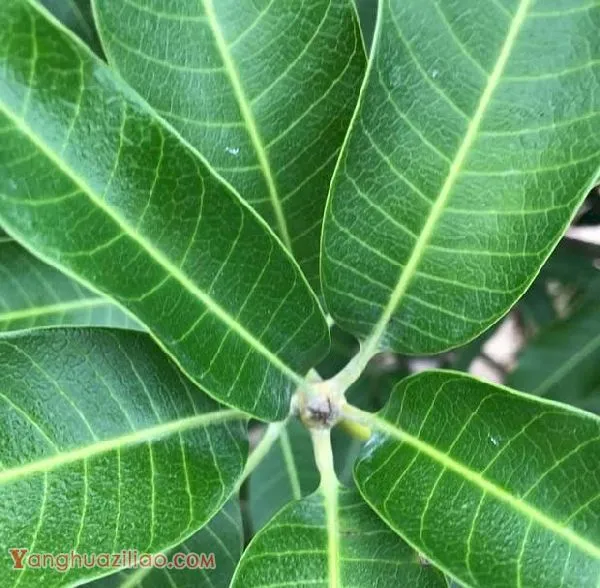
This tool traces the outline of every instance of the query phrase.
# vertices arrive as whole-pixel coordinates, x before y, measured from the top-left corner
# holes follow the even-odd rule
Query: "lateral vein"
[[[36,133],[25,120],[15,114],[7,105],[0,101],[0,109],[25,136],[62,172],[74,182],[92,202],[96,206],[115,222],[122,232],[134,241],[150,255],[168,274],[174,278],[189,292],[203,303],[208,310],[266,358],[282,372],[299,385],[303,383],[302,377],[297,374],[253,335],[249,332],[204,292],[178,267],[161,251],[140,234],[114,211],[100,196],[96,194],[82,177],[64,163],[53,150]]]
[[[94,308],[111,304],[108,300],[100,298],[92,298],[88,299],[74,300],[69,302],[52,304],[42,306],[32,307],[24,309],[0,313],[0,323],[46,315],[57,313],[62,313],[70,311],[90,308]]]
[[[458,474],[491,495],[507,504],[530,519],[534,520],[542,526],[565,539],[570,543],[577,546],[581,550],[595,558],[600,560],[600,548],[581,536],[571,529],[560,524],[530,504],[511,494],[484,477],[479,473],[470,469],[450,456],[418,438],[408,433],[397,426],[376,415],[370,415],[368,419],[370,424],[381,432],[399,441],[407,444],[426,455],[444,467]]]
[[[517,37],[525,20],[533,0],[521,0],[518,8],[509,27],[507,35],[495,65],[490,75],[475,112],[467,127],[467,131],[452,163],[447,177],[431,209],[423,229],[415,243],[414,247],[385,308],[371,335],[367,341],[361,353],[367,360],[377,351],[388,324],[392,316],[406,292],[414,276],[430,242],[437,224],[445,209],[469,152],[476,138],[481,123],[502,75]]]
[[[109,439],[102,440],[82,447],[57,453],[46,458],[0,471],[0,485],[20,480],[41,472],[49,472],[71,463],[77,462],[127,446],[135,445],[154,440],[161,437],[184,432],[199,427],[203,427],[233,420],[242,420],[248,418],[244,413],[231,409],[196,415],[157,425]]]
[[[292,253],[292,243],[277,186],[271,168],[269,159],[253,113],[241,82],[239,73],[233,60],[219,24],[214,7],[213,0],[202,0],[210,27],[215,39],[216,45],[228,75],[242,116],[246,125],[248,133],[258,159],[259,165],[267,183],[270,200],[275,215],[280,236],[288,250]]]

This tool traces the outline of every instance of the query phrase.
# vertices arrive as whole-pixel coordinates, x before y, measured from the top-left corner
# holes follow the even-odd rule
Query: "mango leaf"
[[[6,331],[53,325],[90,325],[135,328],[140,328],[137,324],[117,307],[104,297],[90,292],[55,269],[41,262],[9,237],[0,237],[0,331]]]
[[[242,553],[243,533],[239,501],[233,498],[200,531],[166,553],[168,563],[163,569],[148,567],[125,571],[105,577],[88,584],[92,588],[131,588],[135,586],[150,586],[154,588],[228,588]],[[210,555],[214,556],[214,568],[202,568],[194,567],[183,569],[175,569],[192,553],[190,563],[194,564],[195,556],[205,555],[207,564],[210,564]]]
[[[319,475],[315,464],[312,445],[308,431],[297,419],[290,419],[269,452],[253,471],[248,484],[250,516],[254,533],[260,529],[284,506],[293,500],[297,500],[313,492],[319,486]]]
[[[91,4],[90,0],[40,0],[41,3],[59,20],[68,28],[76,34],[99,56],[103,55],[102,49],[93,18]]]
[[[410,544],[438,566],[467,586],[595,588],[600,578],[600,460],[600,420],[591,414],[491,385],[458,372],[424,372],[402,381],[395,389],[387,406],[372,419],[378,430],[365,447],[354,471],[361,494],[380,516]]]
[[[126,548],[154,554],[179,543],[204,525],[226,503],[243,471],[247,453],[245,415],[220,406],[184,378],[147,335],[130,331],[72,329],[40,330],[0,337],[0,529],[0,584],[24,586],[60,586],[107,572],[101,568],[89,569],[73,567],[67,572],[29,567],[14,571],[9,549],[27,549],[24,564],[33,553],[117,553]]]
[[[237,0],[176,0],[166,4],[160,0],[96,0],[94,4],[101,37],[109,60],[124,78],[210,162],[270,224],[299,261],[314,288],[319,288],[319,242],[324,209],[333,168],[355,107],[366,61],[353,0],[321,0],[308,2]]]
[[[569,403],[594,412],[600,412],[600,305],[596,303],[587,305],[565,320],[556,322],[548,328],[542,331],[524,347],[518,359],[518,364],[514,372],[509,375],[508,384],[513,387],[533,394]]]
[[[4,63],[0,77],[0,219],[9,232],[41,256],[94,289],[107,294],[134,314],[185,372],[211,395],[260,418],[278,420],[287,416],[291,392],[303,382],[302,376],[328,351],[328,328],[316,298],[296,264],[254,212],[214,176],[198,156],[97,58],[35,3],[25,0],[0,2],[0,57]]]
[[[334,587],[339,588],[355,586],[386,588],[446,588],[447,584],[442,573],[430,566],[424,565],[415,552],[403,542],[372,513],[356,490],[337,489],[338,499],[333,529],[325,513],[324,495],[321,491],[287,506],[255,537],[244,553],[232,582],[232,588],[242,588],[262,586]]]
[[[382,346],[404,353],[435,353],[450,349],[475,337],[502,316],[526,289],[557,242],[600,171],[600,134],[596,131],[600,113],[591,96],[598,94],[598,5],[580,2],[536,3],[532,0],[486,3],[467,0],[381,0],[369,69],[358,106],[332,185],[324,223],[322,277],[325,300],[332,317],[345,329],[363,338],[371,337],[370,351]]]

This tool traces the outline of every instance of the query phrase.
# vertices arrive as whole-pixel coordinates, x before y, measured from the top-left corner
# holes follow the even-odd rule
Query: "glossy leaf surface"
[[[0,331],[6,331],[53,325],[89,325],[137,328],[136,323],[121,310],[104,297],[86,290],[73,280],[37,259],[9,237],[0,236]]]
[[[331,588],[376,586],[380,588],[446,588],[447,584],[440,572],[420,562],[418,556],[375,516],[355,490],[339,489],[338,524],[331,542],[326,519],[323,495],[319,492],[287,506],[255,537],[243,555],[231,588],[246,588],[250,586],[287,586]],[[333,572],[329,567],[330,549],[336,549],[336,568]]]
[[[4,66],[0,75],[0,218],[12,234],[40,254],[129,309],[192,378],[214,397],[263,419],[279,420],[287,415],[290,395],[306,372],[327,352],[328,330],[317,301],[298,268],[256,214],[225,187],[187,146],[118,78],[73,37],[46,17],[45,12],[28,0],[10,0],[0,4],[0,52]]]
[[[38,586],[60,586],[107,572],[102,569],[73,568],[65,574],[52,569],[13,571],[8,548],[26,548],[31,553],[117,553],[124,548],[154,553],[179,543],[198,529],[216,513],[233,492],[244,468],[247,452],[245,418],[237,412],[220,406],[185,379],[146,334],[119,330],[53,329],[0,337],[0,529],[0,581],[1,585]]]
[[[379,431],[371,438],[355,468],[355,479],[364,498],[386,522],[419,551],[466,586],[487,587],[491,586],[541,588],[595,588],[600,578],[600,422],[594,415],[488,384],[456,372],[425,372],[404,380],[395,389],[387,406],[375,418]]]
[[[95,0],[97,19],[107,56],[126,80],[202,154],[272,226],[300,263],[313,286],[319,287],[319,247],[321,224],[332,172],[357,100],[366,60],[353,0],[311,0],[303,3],[295,0],[204,0],[197,2],[178,0],[166,3],[161,0]]]
[[[365,339],[374,331],[373,344],[412,354],[441,352],[472,339],[503,315],[526,289],[566,228],[600,170],[600,111],[596,97],[600,91],[598,29],[600,5],[583,1],[545,2],[530,0],[472,2],[468,0],[382,0],[368,76],[358,109],[334,179],[324,222],[322,276],[325,298],[330,313],[342,327]]]
[[[172,588],[228,588],[242,553],[243,533],[239,501],[232,499],[199,531],[184,542],[167,552],[167,565],[164,569],[150,568],[142,568],[123,572],[102,578],[87,585],[91,588]],[[187,569],[179,569],[169,568],[168,563],[178,564],[183,558],[191,555],[190,563],[196,562],[195,553],[199,557],[204,553],[210,563],[210,554],[214,555],[214,568],[202,569],[193,568]]]

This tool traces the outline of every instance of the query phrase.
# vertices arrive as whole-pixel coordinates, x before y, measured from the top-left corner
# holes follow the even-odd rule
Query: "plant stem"
[[[362,442],[368,440],[371,435],[371,429],[368,427],[353,420],[342,418],[339,425],[345,432],[353,438],[358,440]],[[343,414],[343,408],[342,411]]]
[[[374,428],[379,429],[377,425],[380,421],[376,415],[362,410],[352,405],[345,403],[342,408],[342,417],[348,421],[364,426],[370,429]]]
[[[372,337],[362,343],[359,351],[349,362],[333,379],[336,382],[335,387],[341,391],[342,395],[358,380],[364,371],[367,365],[372,358],[379,350],[379,337]]]

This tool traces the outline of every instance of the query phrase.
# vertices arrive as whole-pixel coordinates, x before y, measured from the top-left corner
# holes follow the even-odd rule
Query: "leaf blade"
[[[292,391],[303,382],[302,376],[328,350],[328,329],[318,302],[299,269],[255,214],[219,181],[190,147],[153,115],[152,111],[76,40],[48,19],[37,4],[13,0],[2,5],[2,18],[11,24],[0,40],[8,68],[2,80],[2,125],[10,140],[0,156],[6,170],[0,190],[0,216],[13,235],[27,243],[42,259],[51,261],[93,289],[104,292],[134,313],[178,364],[209,393],[262,419],[278,420],[286,416]],[[13,29],[22,32],[31,42],[29,62],[12,53]],[[90,236],[78,223],[69,222],[76,214],[97,228]],[[38,176],[26,175],[23,166],[34,158]],[[238,371],[226,357],[234,352],[244,360]],[[58,83],[61,99],[57,101],[54,85]],[[242,388],[253,390],[251,397]]]
[[[126,571],[100,579],[89,584],[92,588],[130,588],[141,585],[146,582],[153,586],[162,586],[166,580],[171,588],[228,588],[236,566],[241,556],[243,539],[240,505],[238,499],[232,499],[200,530],[168,553],[168,557],[173,558],[180,554],[187,555],[191,553],[199,555],[204,554],[209,558],[213,553],[215,569],[170,569],[142,568],[132,572]]]
[[[593,476],[582,475],[585,468],[597,469],[593,457],[600,441],[600,422],[591,415],[553,403],[542,403],[536,399],[453,372],[430,372],[411,377],[397,387],[389,404],[376,419],[382,431],[366,448],[354,472],[361,492],[374,509],[412,545],[438,565],[469,586],[485,585],[492,577],[506,585],[553,586],[594,586],[600,576],[600,547],[597,534],[598,483]],[[420,489],[411,496],[404,494],[416,475],[421,480]]]
[[[101,575],[104,569],[72,568],[66,575],[56,570],[26,568],[21,572],[12,570],[7,548],[29,546],[29,552],[69,553],[71,549],[83,553],[113,553],[132,548],[151,552],[160,551],[192,534],[217,512],[236,487],[247,457],[246,416],[236,411],[224,410],[183,377],[147,335],[131,331],[74,329],[43,330],[3,336],[0,341],[3,370],[0,383],[0,417],[5,434],[1,441],[0,493],[3,497],[0,518],[3,530],[0,574],[4,581],[18,580],[21,586],[39,585],[41,575],[49,586]],[[61,363],[53,361],[56,353],[61,353]]]
[[[277,577],[280,582],[303,586],[315,585],[325,588],[340,588],[344,586],[411,586],[434,588],[447,586],[442,574],[432,568],[421,565],[415,553],[369,511],[359,494],[354,490],[340,488],[338,509],[340,542],[339,576],[334,582],[328,572],[329,537],[327,532],[325,498],[320,491],[287,506],[255,537],[245,552],[232,582],[232,587],[263,585],[270,578]],[[296,527],[298,532],[289,532]]]
[[[89,325],[140,329],[135,322],[107,299],[86,291],[75,282],[37,259],[9,237],[4,240],[0,235],[0,275],[3,279],[0,289],[0,331],[20,330],[35,327],[67,324],[84,326]]]
[[[102,0],[95,2],[97,21],[109,59],[135,89],[190,141],[237,190],[270,223],[300,263],[314,288],[318,287],[318,253],[320,229],[330,176],[354,107],[365,63],[364,51],[355,10],[350,0],[338,0],[293,6],[280,2],[261,3],[205,0],[191,7],[188,2],[171,3],[168,13],[151,0],[136,3]],[[167,87],[153,83],[166,75],[170,79]],[[153,30],[152,41],[142,31]]]
[[[535,15],[529,0],[516,3],[513,10],[503,11],[500,6],[426,2],[381,1],[375,45],[355,119],[338,164],[326,213],[322,245],[322,274],[326,302],[331,314],[344,328],[364,338],[371,336],[373,350],[380,345],[406,353],[436,353],[472,339],[504,314],[526,288],[555,245],[599,171],[600,141],[591,137],[589,123],[599,115],[592,105],[583,121],[563,116],[566,125],[554,125],[555,119],[568,108],[547,106],[551,96],[560,106],[561,84],[545,74],[552,69],[548,54],[533,48],[543,31],[554,30],[557,47],[571,48],[570,35],[591,38],[595,8],[559,18]],[[573,87],[587,97],[591,82],[583,67],[595,68],[596,59],[572,48],[560,65],[572,79]],[[563,178],[565,185],[549,199],[541,194]],[[586,139],[578,142],[575,157],[567,146],[587,132]],[[536,112],[544,122],[534,129],[529,122]],[[392,132],[382,133],[381,120],[388,121]],[[565,149],[555,146],[564,137]],[[571,61],[579,66],[571,72]]]

